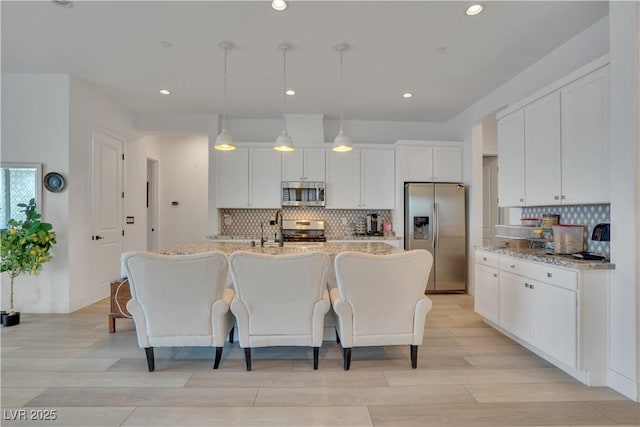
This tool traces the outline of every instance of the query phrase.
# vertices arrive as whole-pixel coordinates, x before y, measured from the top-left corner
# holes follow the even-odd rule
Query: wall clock
[[[44,185],[46,189],[52,192],[60,192],[64,189],[65,185],[65,180],[62,175],[56,172],[50,172],[45,175],[44,180]]]

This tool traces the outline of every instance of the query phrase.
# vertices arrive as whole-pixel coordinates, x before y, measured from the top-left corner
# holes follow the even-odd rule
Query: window
[[[36,201],[38,212],[42,212],[41,206],[42,202],[41,191],[41,176],[42,164],[20,163],[2,163],[0,169],[0,228],[6,228],[9,219],[24,220],[23,208],[16,206],[22,203],[27,204],[33,197]]]

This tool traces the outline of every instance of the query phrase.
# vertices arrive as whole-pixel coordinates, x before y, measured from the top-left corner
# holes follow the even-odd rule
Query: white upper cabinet
[[[410,182],[429,182],[434,179],[433,162],[433,147],[407,146],[409,147],[404,147],[404,156],[406,163],[405,181]]]
[[[325,181],[325,148],[297,148],[295,151],[282,153],[282,181],[300,181],[321,182]]]
[[[568,85],[561,90],[562,144],[562,191],[563,203],[573,204],[582,203],[608,203],[609,172],[608,139],[608,112],[609,108],[608,93],[608,68],[602,68]]]
[[[395,160],[394,151],[389,149],[361,149],[361,208],[370,209],[394,209],[394,194]]]
[[[458,146],[446,147],[447,146],[411,145],[407,145],[398,147],[398,155],[402,157],[399,161],[399,166],[405,171],[401,174],[403,182],[462,182],[462,148]]]
[[[462,151],[461,147],[433,147],[433,161],[434,181],[443,182],[462,182]]]
[[[361,148],[346,152],[327,151],[326,202],[326,207],[334,209],[394,209],[394,197],[395,158],[393,149],[377,149]]]
[[[523,206],[525,202],[525,186],[524,167],[525,161],[524,118],[524,114],[523,110],[518,110],[510,114],[501,118],[497,123],[498,145],[498,201],[500,206]]]
[[[237,148],[232,151],[220,152],[216,153],[217,185],[217,208],[244,208],[248,207],[249,193],[249,152],[248,148]]]
[[[281,204],[280,196],[281,188],[280,180],[281,168],[280,153],[270,148],[249,148],[239,147],[232,151],[216,153],[217,177],[217,208],[279,208]]]
[[[529,105],[524,108],[525,150],[525,192],[527,205],[551,205],[560,203],[561,189],[561,161],[560,138],[560,92],[555,92]]]
[[[251,148],[249,155],[249,166],[250,178],[248,206],[252,208],[281,208],[281,183],[280,179],[281,171],[281,153],[270,148]]]
[[[609,101],[608,68],[599,63],[600,67],[588,73],[581,70],[576,78],[558,83],[550,93],[500,118],[498,122],[499,206],[540,206],[548,205],[608,203],[609,171],[608,163]]]

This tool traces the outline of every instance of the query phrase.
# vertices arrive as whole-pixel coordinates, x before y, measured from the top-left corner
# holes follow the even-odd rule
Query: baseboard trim
[[[618,392],[622,394],[626,397],[630,399],[635,401],[639,401],[638,390],[638,384],[633,380],[612,370],[608,370],[608,383],[609,387]]]

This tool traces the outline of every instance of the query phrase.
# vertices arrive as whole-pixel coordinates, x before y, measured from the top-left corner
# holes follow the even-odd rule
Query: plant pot
[[[16,325],[20,323],[20,312],[15,312],[11,314],[4,312],[1,313],[1,318],[3,327],[8,327]]]

